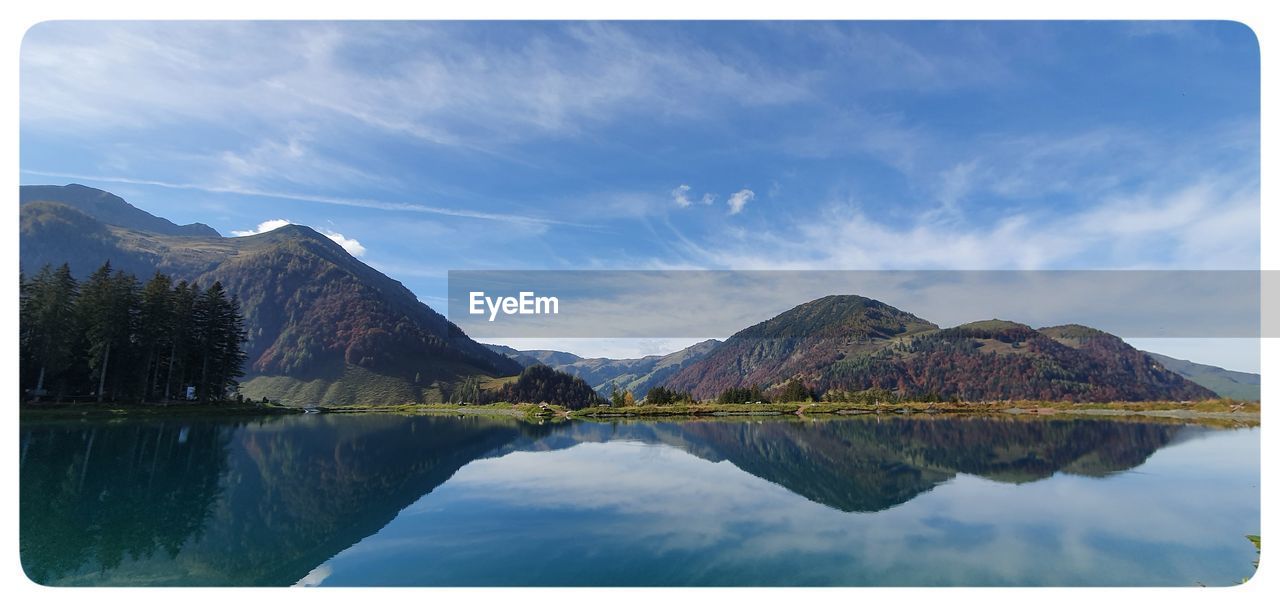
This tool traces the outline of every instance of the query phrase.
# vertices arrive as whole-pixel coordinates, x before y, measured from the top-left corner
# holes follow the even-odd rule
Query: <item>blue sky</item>
[[[1259,59],[1256,38],[1244,25],[1225,22],[657,23],[94,23],[52,22],[34,26],[23,43],[21,69],[22,184],[81,182],[118,193],[137,206],[180,223],[205,221],[227,236],[282,219],[323,229],[366,262],[403,282],[431,306],[442,309],[449,269],[785,269],[1071,269],[1104,268],[1252,269],[1259,267]]]

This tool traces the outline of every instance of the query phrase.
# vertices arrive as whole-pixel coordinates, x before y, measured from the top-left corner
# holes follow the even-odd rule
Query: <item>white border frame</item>
[[[1234,20],[1252,27],[1260,44],[1262,107],[1275,98],[1275,53],[1268,54],[1271,19],[1263,3],[1240,0],[1140,2],[1084,0],[1053,5],[1005,0],[971,0],[962,3],[939,0],[862,5],[806,0],[773,1],[748,0],[720,5],[682,0],[650,0],[623,5],[577,0],[481,0],[452,5],[417,6],[392,0],[314,1],[305,5],[269,5],[259,0],[225,0],[197,5],[149,0],[16,2],[9,2],[1,30],[6,44],[0,75],[8,93],[1,99],[7,143],[0,161],[19,180],[18,110],[19,56],[22,38],[31,26],[47,20],[202,19],[774,19],[1020,19],[1184,19]],[[18,418],[15,405],[4,415],[0,435],[0,486],[10,488],[0,507],[0,588],[8,602],[15,605],[144,606],[224,607],[228,602],[306,601],[307,605],[345,607],[356,601],[427,602],[448,605],[462,602],[567,605],[648,605],[673,601],[732,603],[735,607],[801,601],[807,605],[890,602],[897,604],[1002,605],[1071,606],[1094,603],[1147,602],[1167,607],[1203,603],[1274,604],[1277,586],[1264,555],[1258,573],[1244,586],[1219,588],[1013,589],[962,588],[928,589],[859,588],[765,589],[442,589],[420,588],[320,589],[80,589],[40,587],[26,578],[20,567],[18,547]],[[17,370],[17,325],[18,215],[15,209],[0,216],[9,238],[3,242],[4,272],[0,279],[0,309],[4,319],[4,348],[0,352],[0,370],[11,387]],[[1265,111],[1261,121],[1262,233],[1280,233],[1280,212],[1268,197],[1269,177],[1280,173],[1265,143],[1279,140]],[[1262,441],[1262,535],[1271,538],[1271,512],[1277,503],[1274,478],[1279,450]],[[1262,375],[1269,378],[1280,366],[1280,338],[1262,339]],[[1280,244],[1262,238],[1262,270],[1280,270]],[[1263,403],[1280,397],[1274,384],[1263,381]],[[1264,309],[1275,309],[1280,302],[1264,300]]]

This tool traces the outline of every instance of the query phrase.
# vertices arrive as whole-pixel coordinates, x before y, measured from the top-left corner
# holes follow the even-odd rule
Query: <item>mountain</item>
[[[69,184],[64,186],[46,185],[20,186],[20,204],[25,205],[31,202],[52,201],[64,203],[105,224],[158,234],[175,236],[220,237],[219,233],[209,226],[201,223],[178,225],[166,219],[155,216],[131,205],[118,196],[105,191],[77,184]]]
[[[508,346],[493,344],[482,344],[491,350],[515,360],[526,367],[538,364],[546,365],[555,368],[564,365],[572,364],[582,360],[579,356],[566,352],[551,350],[517,350]]]
[[[520,351],[505,345],[489,344],[481,344],[494,352],[512,359],[519,363],[523,368],[537,364],[541,362],[530,356],[526,356]]]
[[[241,301],[248,331],[246,379],[240,391],[250,398],[268,397],[288,404],[383,404],[442,400],[450,384],[460,378],[477,375],[504,376],[517,374],[522,366],[471,340],[449,321],[418,300],[407,288],[356,259],[327,237],[306,226],[289,225],[270,232],[239,238],[223,238],[216,231],[176,225],[133,207],[106,192],[86,193],[84,187],[22,186],[20,259],[22,271],[31,275],[45,264],[69,263],[80,278],[107,261],[144,279],[156,271],[206,286],[218,281]],[[100,216],[126,225],[108,223]]]
[[[1261,391],[1261,380],[1259,374],[1227,370],[1222,368],[1174,358],[1151,352],[1144,353],[1168,369],[1199,385],[1211,390],[1222,397],[1249,401],[1260,401]]]
[[[852,295],[824,297],[796,307],[778,316],[738,332],[704,358],[675,374],[665,385],[670,388],[690,392],[698,399],[714,398],[723,389],[752,385],[771,386],[796,376],[808,376],[852,358],[878,351],[911,335],[937,329],[934,324],[875,300]]]
[[[946,329],[880,302],[851,294],[816,299],[737,333],[702,360],[676,373],[665,385],[705,400],[728,388],[756,385],[771,390],[796,377],[818,392],[886,389],[911,398],[983,400],[1028,399],[1087,401],[1193,400],[1215,397],[1211,391],[1189,381],[1111,334],[1075,324],[1039,329],[1004,320],[980,321]]]
[[[712,338],[666,355],[654,355],[632,359],[584,358],[565,352],[545,350],[533,350],[519,351],[506,346],[488,345],[493,350],[508,356],[527,366],[534,364],[545,364],[555,369],[583,379],[601,394],[608,394],[611,386],[616,386],[620,390],[630,390],[637,399],[643,398],[651,388],[661,385],[682,369],[700,360],[716,348],[721,342]]]
[[[46,263],[55,264],[68,263],[78,278],[83,278],[109,258],[113,267],[146,278],[160,262],[160,256],[142,248],[121,243],[138,233],[122,228],[109,226],[67,204],[40,201],[23,203],[20,212],[20,268],[29,276]],[[156,239],[169,237],[153,235]]]

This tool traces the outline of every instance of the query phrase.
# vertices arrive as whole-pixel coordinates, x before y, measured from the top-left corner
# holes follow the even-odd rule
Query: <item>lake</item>
[[[1160,422],[1019,418],[870,416],[833,420],[733,420],[534,424],[493,417],[358,415],[327,414],[253,419],[143,420],[29,423],[21,424],[20,557],[29,578],[46,585],[332,585],[337,586],[626,585],[1231,585],[1252,575],[1256,552],[1244,536],[1259,532],[1259,430]]]

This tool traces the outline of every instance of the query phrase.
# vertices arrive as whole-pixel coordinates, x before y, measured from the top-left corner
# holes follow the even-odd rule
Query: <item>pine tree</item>
[[[195,301],[200,297],[200,289],[198,285],[181,281],[174,287],[173,298],[173,321],[169,338],[170,352],[167,365],[163,399],[167,402],[175,393],[185,397],[183,386],[189,385],[187,374],[193,354]]]
[[[68,265],[64,264],[56,270],[47,265],[28,283],[24,285],[20,302],[20,358],[30,371],[22,375],[27,378],[32,371],[36,376],[32,396],[38,401],[47,391],[46,387],[50,379],[61,378],[73,360],[73,348],[76,325],[73,321],[73,311],[78,292],[78,286],[72,275]]]
[[[141,384],[138,380],[139,354],[137,339],[139,324],[141,301],[141,285],[135,275],[118,270],[112,274],[112,316],[119,324],[116,330],[117,338],[115,360],[112,364],[110,389],[109,394],[112,400],[129,399],[137,396]]]
[[[238,390],[237,378],[243,374],[243,367],[247,359],[243,346],[247,338],[239,297],[232,296],[223,308],[223,314],[219,321],[221,347],[217,361],[217,381],[216,390],[220,397],[230,390]]]
[[[787,403],[798,402],[808,402],[812,400],[812,393],[806,385],[798,378],[793,378],[787,382],[781,391],[778,398],[779,402]]]
[[[664,386],[656,386],[648,391],[644,399],[645,404],[662,405],[672,404],[682,402],[693,402],[693,398],[689,393],[681,392],[669,389]]]
[[[162,377],[160,372],[167,367],[172,348],[170,342],[174,329],[175,319],[175,294],[172,282],[168,276],[157,272],[142,290],[138,322],[137,340],[143,357],[140,380],[143,384],[139,395],[144,402],[152,398],[158,389]]]
[[[169,399],[177,386],[194,385],[202,401],[224,398],[234,387],[246,361],[244,321],[237,298],[229,297],[219,283],[203,293],[198,286],[180,282],[175,287],[167,276],[157,272],[143,288],[135,276],[115,270],[107,262],[78,286],[66,264],[56,270],[46,266],[31,281],[20,276],[20,384],[37,400],[56,384],[60,396],[69,388],[94,393],[97,401]]]
[[[77,316],[82,323],[88,343],[89,363],[91,375],[97,382],[95,393],[97,401],[102,403],[109,388],[117,388],[115,383],[108,384],[113,374],[112,359],[113,354],[122,362],[127,362],[129,341],[136,317],[137,305],[137,279],[124,273],[113,273],[108,261],[90,276],[83,285],[77,307]]]
[[[228,298],[220,282],[216,282],[197,299],[193,308],[193,340],[199,359],[197,373],[194,377],[198,396],[201,401],[225,398],[227,390],[235,385],[234,378],[241,374],[245,356],[241,349],[245,336],[238,300]]]

